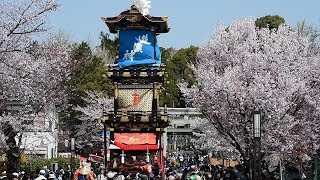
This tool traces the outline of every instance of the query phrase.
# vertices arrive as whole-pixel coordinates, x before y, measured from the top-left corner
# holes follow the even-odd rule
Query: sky
[[[268,15],[278,15],[284,18],[287,24],[295,28],[298,22],[304,20],[309,24],[320,29],[320,0],[194,0],[151,0],[151,6],[150,15],[155,16],[169,16],[168,23],[170,29],[169,33],[158,36],[159,45],[167,48],[171,47],[176,48],[186,48],[192,45],[199,46],[207,41],[213,33],[215,25],[223,23],[227,25],[238,19],[247,18],[252,18],[256,19]],[[74,42],[88,41],[93,46],[98,45],[99,41],[99,35],[101,31],[109,32],[108,28],[104,22],[99,17],[113,17],[118,15],[123,11],[127,9],[133,4],[133,0],[60,0],[60,7],[58,12],[51,14],[49,18],[51,19],[54,26],[52,32],[62,31],[69,34],[71,38]]]

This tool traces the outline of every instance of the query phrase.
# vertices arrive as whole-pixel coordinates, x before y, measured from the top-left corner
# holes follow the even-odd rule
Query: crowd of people
[[[217,165],[211,165],[208,155],[194,154],[177,154],[179,155],[169,153],[166,160],[166,176],[168,180],[178,179],[187,180],[187,179],[194,180],[245,180],[247,179],[241,172],[240,166],[230,167],[226,167],[221,164]]]
[[[79,166],[75,170],[71,170],[70,164],[65,170],[63,169],[53,171],[48,169],[46,166],[39,168],[34,171],[27,170],[19,172],[15,172],[9,174],[5,171],[0,174],[0,179],[9,180],[7,179],[14,180],[128,180],[132,179],[137,180],[160,180],[164,179],[169,180],[229,180],[246,180],[251,179],[246,176],[244,168],[238,165],[216,161],[210,161],[215,158],[209,158],[209,155],[194,154],[194,153],[186,154],[168,153],[165,159],[165,170],[162,172],[160,167],[155,158],[147,162],[141,159],[136,162],[140,163],[123,163],[117,164],[116,157],[111,165],[106,172],[104,164],[92,164],[86,160],[81,161]],[[300,176],[299,170],[288,166],[284,174],[292,179],[306,179],[305,175]],[[281,179],[275,174],[271,174],[263,170],[261,176],[263,180],[270,180]]]
[[[86,169],[86,166],[80,166],[73,174],[69,171],[61,170],[54,172],[42,169],[38,171],[27,173],[23,171],[19,173],[14,173],[10,176],[3,172],[0,179],[27,180],[124,180],[128,179],[154,180],[162,180],[161,175],[159,171],[155,171],[148,173],[142,170],[134,173],[121,170],[112,171],[106,172],[102,169],[100,171],[96,171],[93,169]],[[167,180],[181,179],[185,179],[196,180],[200,179],[217,180],[233,180],[242,179],[234,168],[226,168],[222,166],[213,166],[203,165],[199,166],[193,165],[192,166],[182,167],[177,168],[170,166],[166,169],[165,175]]]
[[[225,167],[221,165],[211,165],[207,157],[198,155],[190,154],[179,155],[173,154],[168,154],[166,158],[165,172],[161,173],[159,169],[141,168],[139,171],[133,172],[125,171],[124,169],[118,168],[109,169],[109,171],[105,171],[104,166],[91,166],[91,163],[86,161],[82,161],[77,169],[72,172],[69,166],[66,170],[61,169],[54,172],[49,170],[47,167],[30,172],[21,171],[20,173],[14,173],[8,176],[5,171],[2,174],[1,179],[28,180],[41,180],[45,179],[60,180],[119,180],[131,179],[152,180],[164,179],[160,177],[164,175],[167,180],[179,179],[186,180],[200,180],[198,179],[207,180],[245,180],[245,177],[237,167]]]
[[[0,179],[7,180],[67,180],[71,179],[72,175],[70,170],[64,170],[62,169],[55,172],[51,171],[48,169],[44,167],[43,169],[38,169],[34,171],[28,172],[23,171],[19,172],[15,172],[11,174],[7,174],[7,172],[5,171],[1,173]]]

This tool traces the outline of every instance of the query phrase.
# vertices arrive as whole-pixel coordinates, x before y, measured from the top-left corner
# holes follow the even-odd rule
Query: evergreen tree
[[[277,15],[266,15],[268,16],[264,16],[259,18],[255,21],[256,26],[260,28],[260,29],[263,28],[275,29],[276,27],[276,30],[279,26],[280,25],[285,23],[285,22],[284,18],[281,17]]]
[[[169,107],[185,107],[185,103],[182,97],[181,93],[177,84],[183,82],[187,82],[189,86],[190,86],[196,83],[192,69],[188,66],[195,64],[198,47],[191,46],[187,48],[180,49],[176,51],[171,48],[167,49],[162,49],[162,59],[163,63],[167,65],[166,69],[168,74],[168,82],[165,86],[165,91],[161,95],[161,103],[160,101],[161,106],[167,105]]]
[[[102,94],[106,97],[108,96],[112,96],[112,88],[110,80],[105,76],[106,73],[105,58],[115,58],[116,48],[116,44],[115,40],[110,40],[108,34],[101,33],[101,43],[99,47],[101,51],[100,54],[95,55],[92,50],[88,43],[84,42],[75,45],[72,53],[72,57],[78,66],[72,75],[72,77],[68,83],[69,91],[69,105],[60,115],[60,119],[63,129],[72,131],[71,137],[75,134],[75,128],[83,123],[78,119],[82,114],[82,113],[76,110],[79,107],[84,107],[88,104],[84,100],[87,96],[87,92],[94,91]],[[105,54],[101,57],[102,52]]]

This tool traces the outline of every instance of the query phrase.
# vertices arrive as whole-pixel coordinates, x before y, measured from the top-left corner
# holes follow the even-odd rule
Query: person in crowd
[[[22,180],[25,175],[25,172],[23,171],[21,171],[19,175],[19,179]]]
[[[47,178],[48,178],[50,170],[49,170],[47,166],[43,166],[43,170],[45,170],[45,172],[44,176]]]
[[[58,171],[58,175],[57,179],[59,180],[63,180],[63,177],[65,173],[63,169],[60,169],[59,173]]]
[[[184,165],[183,163],[184,161],[184,157],[183,156],[179,154],[178,156],[179,160],[179,165],[180,167]]]
[[[7,175],[6,171],[3,171],[1,175],[0,179],[4,179],[3,180],[7,179]]]
[[[148,175],[144,174],[143,173],[140,177],[141,180],[148,180]]]
[[[12,173],[13,179],[14,180],[19,180],[19,174],[17,172],[13,172],[15,173]]]
[[[99,174],[97,176],[97,180],[105,180],[106,178],[104,172],[104,170],[101,170]]]
[[[54,173],[52,171],[50,174],[49,172],[48,180],[55,180],[56,178]]]
[[[30,178],[31,180],[35,180],[38,176],[38,175],[39,174],[34,171],[33,170],[30,174]]]
[[[95,175],[93,171],[91,169],[91,164],[84,161],[83,160],[80,164],[79,168],[77,168],[77,169],[74,173],[74,180],[95,180]]]
[[[47,180],[46,176],[45,178],[46,171],[43,169],[39,171],[39,176],[34,180]]]
[[[31,178],[29,174],[25,174],[21,180],[31,180]]]
[[[109,171],[107,174],[107,180],[113,180],[115,174],[113,172]]]
[[[89,177],[89,179],[95,180],[96,179],[96,175],[94,170],[91,166],[91,171],[88,175]]]
[[[173,175],[169,175],[168,178],[168,180],[175,180],[175,177]]]

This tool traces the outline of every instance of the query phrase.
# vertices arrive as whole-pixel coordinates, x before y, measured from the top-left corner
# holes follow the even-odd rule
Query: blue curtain
[[[161,64],[161,55],[159,47],[157,41],[155,33],[149,30],[120,30],[119,38],[120,42],[119,53],[119,66],[122,67],[126,67],[135,65],[154,64]]]

